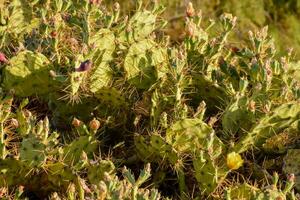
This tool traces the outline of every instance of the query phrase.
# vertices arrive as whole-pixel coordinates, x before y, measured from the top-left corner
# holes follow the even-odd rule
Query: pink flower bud
[[[0,63],[8,63],[8,59],[7,61],[5,54],[1,52],[0,53]]]

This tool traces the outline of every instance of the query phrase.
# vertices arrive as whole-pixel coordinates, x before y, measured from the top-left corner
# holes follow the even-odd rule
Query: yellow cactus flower
[[[241,155],[235,152],[230,152],[232,153],[227,154],[227,165],[231,170],[235,170],[239,168],[243,165],[243,161],[244,162],[241,156],[239,156]]]

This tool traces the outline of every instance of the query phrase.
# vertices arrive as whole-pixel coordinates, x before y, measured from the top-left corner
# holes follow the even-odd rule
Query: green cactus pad
[[[298,190],[300,190],[300,159],[299,155],[300,153],[300,149],[289,149],[285,157],[284,158],[284,162],[283,171],[287,174],[285,175],[294,174],[296,178],[295,181],[295,188]]]
[[[35,53],[30,51],[23,51],[16,56],[11,59],[9,64],[4,70],[4,78],[3,85],[6,90],[13,90],[17,96],[25,97],[30,96],[34,94],[40,94],[40,95],[49,93],[51,89],[53,82],[50,76],[49,71],[51,68],[50,61],[43,55],[39,53]]]
[[[107,87],[109,84],[112,78],[112,73],[109,64],[112,60],[113,59],[112,55],[115,49],[115,38],[114,33],[107,29],[101,29],[101,30],[91,37],[90,42],[94,49],[96,50],[92,52],[92,56],[93,68],[91,74],[89,78],[89,86],[91,93],[95,93],[103,87]]]
[[[84,152],[89,156],[96,150],[98,146],[98,142],[95,140],[90,136],[81,136],[63,149],[63,156],[62,158],[64,162],[69,164],[76,165],[81,159]]]
[[[117,89],[113,88],[104,87],[100,89],[94,94],[96,98],[97,98],[104,103],[106,103],[111,106],[114,107],[118,107],[127,105],[125,99]]]
[[[241,153],[248,150],[252,146],[261,148],[267,139],[281,132],[285,129],[292,125],[295,121],[299,119],[300,113],[300,104],[295,102],[290,102],[292,103],[287,103],[280,106],[274,109],[271,113],[260,119],[258,123],[254,126],[250,132],[248,133],[235,145],[234,150],[236,152]]]
[[[28,169],[23,164],[20,160],[6,159],[0,161],[0,187],[14,186],[18,184],[22,184],[23,181],[25,181],[26,177],[25,175],[28,173]]]
[[[135,41],[139,41],[144,39],[148,37],[155,29],[156,25],[156,15],[149,11],[140,11],[135,13],[135,14],[130,20],[127,27],[120,33],[118,40],[122,43],[134,43]]]
[[[107,160],[101,160],[100,162],[94,165],[92,165],[88,168],[88,172],[87,172],[90,183],[97,185],[101,181],[103,181],[104,177],[104,173],[107,172],[108,174],[112,174],[114,172],[115,168],[114,164],[111,161]]]
[[[46,151],[45,153],[46,146],[37,139],[37,138],[34,137],[24,138],[21,144],[20,158],[21,160],[26,162],[29,163],[30,166],[36,167],[40,166],[45,163],[47,157],[46,156]]]
[[[215,191],[215,190],[218,186],[223,180],[225,178],[226,174],[222,169],[217,166],[214,160],[210,160],[212,159],[205,153],[203,153],[203,156],[195,157],[193,160],[193,164],[195,172],[195,176],[200,186],[201,191],[205,193],[205,194],[209,194]]]
[[[33,28],[37,28],[39,26],[40,20],[36,18],[34,18],[33,11],[33,10],[30,4],[25,0],[13,0],[7,5],[6,6],[4,0],[0,3],[3,4],[4,9],[1,9],[1,17],[3,21],[1,21],[0,35],[0,39],[7,44],[8,46],[11,41],[12,38],[20,37],[27,33],[31,32]]]
[[[148,39],[132,44],[125,59],[124,64],[124,69],[126,73],[126,77],[128,80],[128,82],[141,89],[146,89],[150,87],[158,78],[162,77],[165,71],[167,55],[166,54],[166,50],[151,40]]]
[[[260,192],[261,191],[257,188],[247,184],[247,183],[240,185],[231,188],[227,190],[227,200],[229,196],[231,200],[239,199],[252,199],[253,197],[253,193],[258,192]]]
[[[152,134],[151,136],[136,135],[134,139],[136,149],[139,157],[146,162],[152,161],[153,162],[158,162],[164,159],[167,159],[171,164],[175,164],[178,160],[179,158],[177,154],[173,148],[168,144],[165,141],[160,135],[156,134]]]
[[[49,181],[53,183],[55,185],[59,187],[63,186],[67,186],[69,183],[69,181],[71,181],[75,179],[76,175],[74,175],[72,171],[67,165],[62,162],[57,162],[53,163],[49,162],[50,163],[46,163],[45,166],[44,166],[47,171],[47,176]]]
[[[248,101],[246,97],[241,97],[243,98],[239,98],[227,107],[223,115],[222,120],[222,126],[224,130],[232,134],[236,133],[240,130],[246,130],[246,131],[250,129],[253,123],[252,123],[254,116],[248,109]]]
[[[197,119],[184,119],[174,123],[167,131],[166,134],[166,140],[170,145],[171,143],[173,147],[180,152],[185,152],[189,151],[194,150],[205,147],[206,140],[209,136],[214,130],[209,126],[201,120]]]
[[[193,100],[196,105],[197,105],[202,101],[209,102],[211,103],[207,104],[208,111],[218,108],[222,107],[222,103],[224,104],[229,98],[229,96],[226,91],[226,89],[214,83],[207,77],[202,74],[198,73],[193,73],[192,76],[191,83],[191,87],[194,87],[194,92],[192,95]]]

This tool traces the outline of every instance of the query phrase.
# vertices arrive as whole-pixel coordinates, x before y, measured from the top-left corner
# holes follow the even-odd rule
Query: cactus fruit
[[[7,65],[4,71],[4,80],[3,85],[6,90],[13,90],[16,95],[22,97],[30,96],[36,94],[42,95],[50,92],[52,88],[53,81],[49,74],[49,71],[52,67],[49,60],[43,55],[39,53],[35,53],[30,51],[25,51],[18,53],[18,55],[12,58],[9,65]]]

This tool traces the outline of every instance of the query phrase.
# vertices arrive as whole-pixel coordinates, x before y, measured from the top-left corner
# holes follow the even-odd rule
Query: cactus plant
[[[126,73],[127,78],[129,82],[138,88],[145,89],[149,88],[152,84],[164,74],[167,63],[166,62],[166,50],[151,40],[145,39],[132,44],[128,51],[128,53],[125,58],[124,65],[124,69]]]
[[[80,0],[31,1],[0,1],[0,70],[2,75],[0,93],[0,196],[12,193],[16,199],[31,198],[48,199],[152,199],[200,199],[234,199],[238,198],[255,199],[294,199],[298,192],[297,159],[292,159],[297,153],[300,126],[299,87],[299,63],[292,61],[290,54],[279,59],[267,27],[249,33],[247,43],[232,44],[232,34],[237,28],[237,18],[230,14],[221,14],[219,20],[211,21],[206,29],[206,20],[191,2],[186,5],[185,34],[177,43],[165,36],[165,22],[161,16],[164,7],[157,0],[148,5],[137,0],[137,9],[128,16],[123,16],[122,4],[116,3],[110,8],[97,0]],[[275,173],[273,187],[265,187],[265,176],[276,169],[282,178]],[[272,165],[273,159],[285,161]],[[150,166],[151,162],[154,178],[150,177]],[[260,24],[267,19],[255,21]],[[238,5],[248,5],[248,1]],[[251,186],[252,181],[258,186]],[[248,170],[253,165],[254,170]]]
[[[30,51],[25,51],[18,53],[18,55],[10,59],[10,65],[6,66],[4,73],[4,78],[3,85],[6,90],[12,90],[18,96],[23,97],[30,96],[36,94],[46,94],[51,91],[53,82],[50,76],[49,72],[52,68],[49,60],[43,55],[39,53],[35,53]]]

